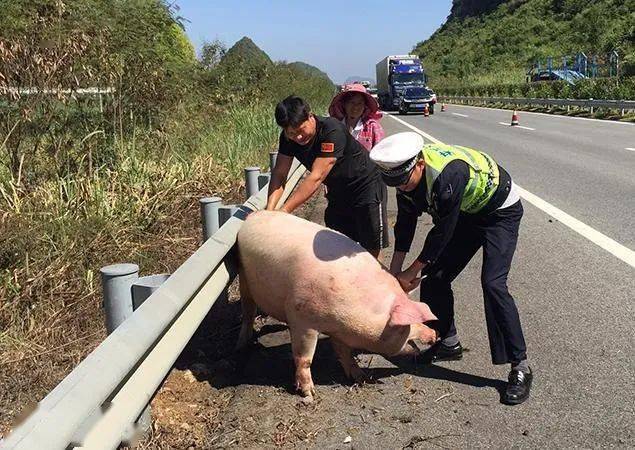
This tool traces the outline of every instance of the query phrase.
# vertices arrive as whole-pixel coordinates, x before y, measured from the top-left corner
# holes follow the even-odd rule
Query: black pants
[[[324,215],[325,226],[340,232],[358,243],[368,251],[374,251],[389,247],[389,235],[387,223],[387,214],[386,210],[387,196],[385,184],[380,195],[380,200],[363,205],[357,206],[339,205],[329,202]]]
[[[492,361],[495,364],[516,363],[526,359],[526,346],[516,305],[508,290],[507,279],[517,242],[519,226],[524,211],[520,201],[510,207],[482,216],[461,215],[452,238],[439,258],[430,269],[421,286],[421,301],[427,303],[435,315],[439,318],[438,331],[443,338],[457,334],[454,318],[454,297],[450,284],[464,268],[482,245],[483,249],[483,261],[481,277],[484,299],[485,311]]]

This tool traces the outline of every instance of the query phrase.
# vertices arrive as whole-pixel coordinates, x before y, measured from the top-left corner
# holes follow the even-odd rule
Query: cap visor
[[[403,185],[407,183],[410,177],[412,170],[408,170],[397,175],[389,175],[382,171],[382,178],[384,182],[387,186],[396,187]]]

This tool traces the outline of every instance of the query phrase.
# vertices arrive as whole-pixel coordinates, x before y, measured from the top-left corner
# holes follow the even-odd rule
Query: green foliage
[[[589,54],[604,54],[616,48],[622,57],[624,74],[635,74],[635,0],[515,0],[482,2],[463,0],[455,0],[452,12],[447,22],[426,41],[417,44],[413,51],[421,56],[433,86],[439,90],[457,86],[523,82],[528,67],[537,59],[544,59],[549,56],[570,55],[583,51]],[[498,3],[498,8],[491,10]]]
[[[264,52],[248,37],[243,37],[232,46],[225,54],[221,60],[221,65],[238,70],[246,66],[257,67],[267,67],[272,65],[272,62],[268,55]]]
[[[135,260],[147,271],[171,271],[194,250],[199,230],[194,228],[198,198],[212,194],[223,196],[226,201],[237,201],[244,166],[265,165],[280,132],[272,116],[276,102],[293,93],[305,97],[316,112],[324,112],[335,91],[330,79],[301,64],[274,63],[246,37],[225,53],[223,43],[216,42],[199,63],[175,13],[167,3],[159,0],[0,0],[0,299],[0,365],[13,360],[22,361],[13,366],[35,378],[53,376],[47,390],[65,374],[69,363],[80,359],[91,348],[82,338],[102,327],[93,273],[101,266],[120,260]],[[21,392],[13,405],[0,404],[0,431],[19,402],[41,396],[43,387],[25,382],[27,393]],[[112,88],[113,92],[101,95],[72,95],[63,91],[96,86]],[[15,381],[0,374],[0,391],[12,392]],[[36,351],[46,355],[47,364],[37,364]],[[21,94],[14,89],[35,89],[29,94]]]
[[[293,68],[312,76],[324,78],[333,84],[332,80],[331,80],[327,74],[316,67],[306,63],[299,61],[288,63],[289,67]]]
[[[580,80],[574,86],[562,81],[526,83],[495,83],[483,85],[461,85],[439,89],[439,95],[450,96],[502,97],[535,98],[580,99],[587,99],[591,98],[600,99],[629,100],[635,99],[635,77],[624,77],[620,79],[612,78],[601,78]]]

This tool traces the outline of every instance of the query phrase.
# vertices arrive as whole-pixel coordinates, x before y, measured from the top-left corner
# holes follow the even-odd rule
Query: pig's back
[[[288,322],[287,316],[290,310],[300,319],[311,321],[311,327],[334,336],[352,328],[359,332],[360,327],[366,329],[364,335],[372,334],[369,329],[382,330],[386,322],[392,302],[387,298],[395,295],[396,280],[384,271],[375,259],[358,244],[341,234],[319,225],[291,215],[278,212],[262,211],[250,215],[238,234],[238,243],[242,271],[255,302],[266,312],[280,320]]]

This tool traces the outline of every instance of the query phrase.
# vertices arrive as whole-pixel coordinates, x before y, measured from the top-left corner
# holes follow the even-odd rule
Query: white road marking
[[[635,268],[635,252],[627,247],[621,244],[573,217],[537,196],[517,185],[521,197],[536,207],[592,242],[631,266]],[[390,116],[403,125],[436,143],[441,144],[443,142],[426,133],[414,126],[396,117]]]
[[[577,120],[582,120],[591,121],[608,124],[610,123],[614,124],[631,126],[635,126],[635,123],[631,122],[627,122],[611,120],[577,117],[561,115],[528,111],[518,110],[525,114],[532,114],[546,116],[555,118],[559,118]],[[511,112],[511,109],[493,108],[481,107],[451,103],[447,103],[453,106],[469,108],[473,108]]]
[[[631,151],[635,151],[635,148],[628,147],[624,149]]]
[[[470,116],[464,114],[458,113],[454,113],[454,112],[451,114],[458,116],[467,118],[468,117]]]
[[[514,127],[516,128],[520,128],[528,130],[535,131],[535,129],[533,128],[523,126],[519,125],[515,125]],[[499,124],[506,126],[511,126],[511,124],[509,123],[503,122],[499,122]]]

